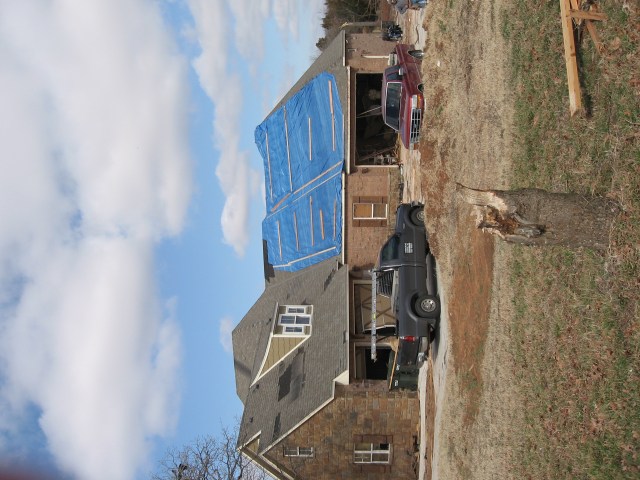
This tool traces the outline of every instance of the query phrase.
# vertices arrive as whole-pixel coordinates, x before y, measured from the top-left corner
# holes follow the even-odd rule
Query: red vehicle
[[[420,72],[420,61],[423,57],[423,52],[405,44],[398,44],[389,56],[389,66],[384,72],[383,77],[381,103],[383,119],[388,126],[399,132],[403,145],[410,150],[418,141],[424,109],[423,85]]]

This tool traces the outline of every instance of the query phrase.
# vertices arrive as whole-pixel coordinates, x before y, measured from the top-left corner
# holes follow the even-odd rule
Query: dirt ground
[[[408,156],[406,170],[408,196],[425,202],[430,240],[437,259],[441,296],[446,306],[439,336],[432,351],[435,387],[436,410],[427,407],[427,422],[433,421],[434,427],[427,451],[428,460],[424,478],[458,479],[463,478],[511,478],[509,461],[518,426],[522,422],[508,354],[508,328],[511,309],[508,278],[503,278],[508,252],[491,237],[477,230],[471,208],[456,197],[456,183],[476,188],[505,188],[509,186],[513,108],[507,73],[508,52],[500,33],[504,0],[471,0],[464,2],[431,1],[423,12],[410,12],[397,18],[405,31],[405,41],[416,44],[426,52],[422,67],[427,109],[419,151]]]

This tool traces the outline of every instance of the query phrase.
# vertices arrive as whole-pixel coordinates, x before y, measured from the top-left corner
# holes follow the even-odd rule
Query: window
[[[310,335],[312,316],[312,306],[280,306],[278,309],[278,319],[275,334],[290,335]]]
[[[383,219],[387,219],[387,215],[388,207],[386,203],[353,203],[353,218],[356,220]]]
[[[396,234],[388,240],[381,250],[380,258],[382,262],[390,262],[399,259],[399,236]]]
[[[283,455],[286,457],[314,457],[314,451],[313,447],[293,447],[285,446],[283,450]]]
[[[387,84],[385,111],[385,118],[386,122],[389,126],[397,131],[399,130],[399,121],[402,85],[400,82],[391,82]]]
[[[377,444],[373,443],[357,443],[354,447],[354,463],[359,464],[389,464],[391,459],[391,444],[387,443],[381,443]]]

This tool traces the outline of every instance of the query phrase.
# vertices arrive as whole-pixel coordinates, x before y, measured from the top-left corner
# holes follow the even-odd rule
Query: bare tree
[[[153,480],[262,480],[269,478],[264,471],[239,452],[236,446],[238,435],[238,425],[233,428],[223,427],[218,437],[208,436],[199,438],[191,443],[180,448],[172,448],[167,451],[156,472],[152,477]]]
[[[509,242],[530,245],[563,245],[569,247],[588,247],[596,249],[608,249],[611,226],[615,218],[621,211],[619,204],[611,199],[601,197],[571,193],[553,193],[538,189],[525,189],[508,191],[492,190],[478,190],[458,185],[457,190],[462,199],[468,203],[476,206],[478,210],[477,226]]]

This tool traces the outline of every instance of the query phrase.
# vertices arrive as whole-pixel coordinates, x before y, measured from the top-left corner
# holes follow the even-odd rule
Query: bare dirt
[[[457,183],[476,188],[507,188],[509,184],[513,115],[512,97],[508,79],[509,53],[500,31],[500,23],[506,7],[504,0],[471,0],[463,2],[432,1],[423,12],[410,12],[397,18],[407,34],[404,41],[416,44],[426,52],[422,67],[427,109],[419,151],[407,155],[405,169],[408,197],[424,201],[428,220],[427,229],[437,259],[441,296],[446,306],[439,336],[433,349],[435,412],[427,407],[427,419],[432,413],[434,426],[427,451],[431,456],[424,478],[512,478],[509,461],[517,444],[517,428],[522,422],[508,348],[511,307],[507,272],[508,250],[477,229],[471,208],[458,199],[455,192]]]

